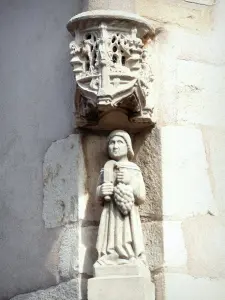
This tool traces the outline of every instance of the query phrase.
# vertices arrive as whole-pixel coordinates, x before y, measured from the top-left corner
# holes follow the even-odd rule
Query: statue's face
[[[109,142],[108,147],[109,156],[113,159],[117,160],[117,161],[121,159],[122,158],[127,156],[128,148],[127,150],[127,145],[125,141],[122,137],[118,136],[115,136],[111,138]]]

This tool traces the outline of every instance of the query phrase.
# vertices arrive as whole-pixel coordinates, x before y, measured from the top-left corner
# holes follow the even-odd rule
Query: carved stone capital
[[[67,24],[67,28],[75,38],[70,44],[71,55],[72,55],[71,63],[75,77],[77,87],[75,104],[76,112],[76,122],[79,127],[90,127],[96,129],[112,129],[123,126],[124,129],[133,129],[138,130],[142,128],[153,124],[152,116],[153,108],[146,105],[146,98],[151,92],[151,84],[153,80],[151,69],[147,57],[147,40],[154,35],[154,31],[147,20],[134,14],[117,11],[99,10],[95,10],[79,14],[73,17]]]

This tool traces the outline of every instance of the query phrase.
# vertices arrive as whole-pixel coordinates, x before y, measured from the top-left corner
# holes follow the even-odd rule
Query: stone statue
[[[120,265],[139,262],[145,262],[143,237],[138,206],[144,202],[145,198],[145,186],[140,169],[135,163],[129,161],[134,155],[132,147],[131,139],[128,133],[122,130],[116,130],[111,132],[108,138],[108,153],[111,160],[107,161],[100,173],[96,194],[97,194],[97,200],[103,205],[103,209],[101,217],[96,248],[98,252],[98,260],[94,266],[105,265]]]

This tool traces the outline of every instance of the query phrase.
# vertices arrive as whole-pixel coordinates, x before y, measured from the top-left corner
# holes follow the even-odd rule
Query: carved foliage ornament
[[[151,83],[153,80],[151,69],[147,60],[147,50],[142,39],[152,35],[153,32],[147,20],[132,14],[127,14],[123,12],[113,11],[92,11],[79,14],[72,18],[67,25],[68,29],[74,37],[70,47],[72,57],[71,62],[77,85],[77,95],[75,104],[76,108],[76,117],[78,126],[97,127],[100,119],[104,116],[113,111],[120,111],[127,115],[129,122],[142,124],[145,126],[152,123],[152,114],[153,108],[146,107],[146,98],[151,91]]]

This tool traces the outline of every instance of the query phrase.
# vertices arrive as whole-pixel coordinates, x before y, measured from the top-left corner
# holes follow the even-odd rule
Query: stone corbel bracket
[[[96,10],[81,13],[71,18],[67,25],[68,31],[73,35],[74,39],[70,44],[70,48],[72,57],[71,62],[77,86],[75,104],[77,126],[95,129],[102,129],[111,130],[116,128],[120,128],[137,131],[154,124],[152,116],[153,108],[147,105],[146,99],[151,92],[151,85],[153,78],[150,66],[148,62],[147,40],[154,36],[154,29],[150,26],[149,21],[134,14],[118,11]]]

